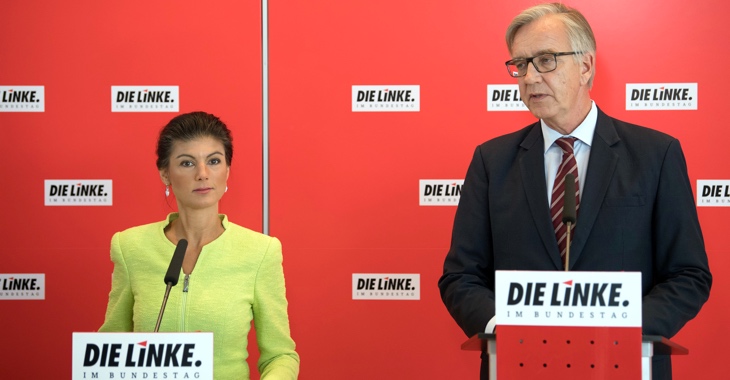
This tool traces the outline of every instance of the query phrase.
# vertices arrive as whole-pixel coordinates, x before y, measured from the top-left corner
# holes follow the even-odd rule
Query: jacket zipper
[[[179,331],[182,332],[186,331],[185,328],[185,322],[186,306],[187,298],[189,287],[189,280],[190,274],[185,274],[183,286],[182,303],[180,321],[180,326]]]

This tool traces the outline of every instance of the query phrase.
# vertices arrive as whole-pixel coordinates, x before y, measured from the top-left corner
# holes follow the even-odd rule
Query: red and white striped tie
[[[567,266],[565,259],[567,247],[569,243],[567,240],[567,226],[562,222],[563,208],[564,208],[565,176],[571,172],[575,177],[576,205],[576,214],[579,207],[579,184],[577,162],[575,158],[573,148],[574,138],[559,138],[555,143],[562,149],[563,153],[562,160],[555,179],[551,197],[551,213],[552,221],[559,249],[563,263],[563,269]],[[573,235],[571,232],[571,241]]]

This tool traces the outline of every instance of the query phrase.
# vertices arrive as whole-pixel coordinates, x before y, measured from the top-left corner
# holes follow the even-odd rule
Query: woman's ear
[[[162,181],[165,186],[169,186],[170,184],[169,178],[169,174],[167,169],[160,169],[159,172],[161,181]]]

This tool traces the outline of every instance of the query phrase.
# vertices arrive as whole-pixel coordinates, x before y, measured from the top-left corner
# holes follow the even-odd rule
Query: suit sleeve
[[[655,284],[643,300],[643,334],[659,335],[671,338],[690,320],[695,317],[709,296],[712,280],[691,186],[689,181],[685,159],[678,140],[672,140],[666,152],[661,169],[653,218],[654,270],[654,280]]]
[[[272,380],[283,380],[294,379],[298,377],[300,359],[295,350],[295,343],[290,335],[284,275],[282,263],[283,259],[280,240],[271,238],[257,274],[254,292],[254,321],[260,356],[258,363],[258,368],[261,374],[261,379]]]
[[[122,253],[120,242],[120,234],[116,233],[112,238],[111,245],[111,259],[114,265],[112,277],[112,285],[109,297],[105,320],[99,331],[104,332],[128,332],[133,331],[133,308],[134,300],[130,284],[127,266]]]
[[[454,221],[450,248],[444,263],[443,272],[438,284],[443,302],[451,315],[468,337],[479,332],[483,332],[488,322],[495,314],[494,291],[494,268],[489,201],[489,181],[484,159],[479,148],[477,147],[466,175]]]

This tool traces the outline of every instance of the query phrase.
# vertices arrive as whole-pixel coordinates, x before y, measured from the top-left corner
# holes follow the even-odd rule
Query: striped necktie
[[[554,184],[551,197],[551,213],[552,221],[564,269],[569,264],[565,262],[566,250],[569,243],[567,240],[567,227],[562,221],[564,202],[565,185],[564,181],[567,174],[571,173],[575,176],[576,206],[576,214],[579,207],[579,184],[577,162],[575,158],[573,147],[575,139],[570,137],[557,139],[555,143],[563,150],[562,160],[557,173]]]

